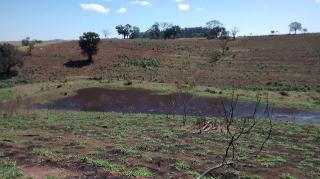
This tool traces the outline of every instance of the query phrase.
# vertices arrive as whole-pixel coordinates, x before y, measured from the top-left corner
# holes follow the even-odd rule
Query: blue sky
[[[124,24],[128,23],[138,26],[143,31],[147,29],[155,22],[167,22],[180,25],[181,27],[196,26],[204,26],[207,21],[216,19],[222,22],[228,30],[235,26],[239,29],[241,35],[248,35],[251,33],[254,35],[269,34],[272,29],[280,32],[278,33],[288,33],[288,24],[293,21],[298,21],[311,32],[320,32],[320,0],[0,0],[0,15],[1,19],[0,36],[0,41],[9,40],[20,40],[28,36],[34,38],[43,40],[58,39],[77,39],[84,31],[94,31],[101,34],[103,29],[108,29],[111,33],[111,37],[118,37],[114,27],[119,24]]]

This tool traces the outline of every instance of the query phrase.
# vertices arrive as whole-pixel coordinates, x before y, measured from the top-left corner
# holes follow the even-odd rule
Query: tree
[[[213,20],[206,23],[207,28],[212,29],[216,28],[217,27],[223,27],[223,25],[220,21],[216,20]]]
[[[32,51],[34,48],[34,47],[37,43],[41,43],[43,41],[37,40],[31,40],[31,38],[29,37],[26,38],[21,41],[21,44],[24,46],[28,46],[27,53],[28,51],[29,56],[32,56]]]
[[[181,30],[180,26],[176,25],[174,26],[168,27],[164,30],[163,34],[164,32],[164,38],[167,39],[173,39],[178,38],[181,34]]]
[[[154,23],[150,29],[148,30],[149,38],[152,39],[160,39],[161,32],[159,23],[155,22],[157,23]]]
[[[0,44],[0,74],[5,74],[3,75],[9,76],[11,72],[11,68],[17,65],[22,65],[23,63],[23,62],[19,56],[17,51],[14,46],[6,43],[4,44]]]
[[[253,114],[247,117],[236,118],[234,114],[237,108],[239,96],[238,94],[236,97],[233,90],[231,101],[226,103],[221,99],[221,103],[223,110],[223,119],[221,122],[214,124],[216,130],[220,130],[221,132],[226,131],[227,135],[227,144],[222,159],[221,163],[210,168],[201,174],[197,179],[204,178],[208,175],[215,177],[212,173],[216,170],[223,167],[227,167],[238,166],[239,162],[244,162],[255,159],[260,155],[264,148],[266,144],[270,139],[272,135],[273,130],[272,113],[272,107],[270,109],[268,97],[267,102],[265,109],[261,109],[264,110],[263,117],[268,120],[262,121],[264,120],[259,121],[256,119],[256,115],[261,103],[261,98],[258,94],[256,104],[254,109]],[[250,147],[251,151],[240,151],[247,157],[241,161],[236,159],[239,157],[241,144],[243,139],[248,142],[249,142],[252,147]],[[258,128],[265,133],[260,144],[260,141],[258,145],[257,141],[252,138],[251,133]],[[200,135],[204,128],[206,129],[210,128],[210,122],[204,121],[204,127],[202,124],[199,133]],[[211,129],[213,126],[211,123]]]
[[[307,28],[303,28],[302,30],[305,34],[306,32],[307,34],[308,30]]]
[[[124,27],[124,33],[127,38],[129,38],[129,35],[132,33],[133,29],[132,31],[132,26],[130,24],[126,24]]]
[[[236,27],[235,27],[231,29],[231,33],[234,41],[236,38],[236,36],[239,31],[240,30]]]
[[[88,60],[91,64],[92,62],[92,56],[97,54],[98,50],[98,48],[97,47],[100,41],[100,38],[98,34],[94,32],[86,32],[81,36],[79,38],[79,45],[82,50],[82,54],[86,55],[88,56]]]
[[[205,37],[207,33],[210,30],[205,27],[188,27],[190,28],[185,28],[181,29],[181,37],[186,38],[201,37]]]
[[[225,28],[224,28],[222,23],[216,20],[213,20],[206,23],[208,29],[207,38],[209,39],[213,39],[220,38],[222,34],[225,34],[227,32]]]
[[[298,22],[293,22],[289,24],[290,32],[294,31],[296,35],[297,30],[298,31],[301,31],[302,29],[302,24]]]
[[[31,38],[29,37],[27,37],[21,41],[23,47],[24,46],[28,46],[30,42]]]
[[[140,34],[141,35],[139,27],[133,26],[130,34],[130,39],[133,39],[140,38]]]
[[[272,36],[273,35],[275,34],[275,30],[271,30],[270,32]]]
[[[116,26],[116,29],[119,35],[123,35],[124,40],[125,39],[130,37],[128,36],[132,33],[132,29],[133,30],[131,25],[129,24],[125,24],[127,25],[122,26],[124,25],[120,25]]]
[[[126,36],[125,35],[124,30],[124,26],[123,25],[119,25],[115,27],[119,35],[123,35],[124,40]]]
[[[102,32],[105,38],[106,39],[107,39],[110,33],[109,30],[103,29]]]

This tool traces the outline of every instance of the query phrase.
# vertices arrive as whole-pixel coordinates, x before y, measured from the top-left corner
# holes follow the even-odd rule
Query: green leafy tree
[[[181,29],[180,26],[176,25],[174,26],[168,27],[168,28],[164,30],[164,38],[167,39],[174,39],[180,37],[181,33]]]
[[[92,56],[97,54],[98,50],[98,45],[100,41],[100,38],[98,34],[94,32],[86,32],[81,36],[79,38],[79,45],[82,50],[82,52],[83,54],[88,56],[88,61],[92,62]]]
[[[36,47],[34,46],[38,43],[42,43],[42,41],[38,40],[31,40],[31,38],[29,37],[26,38],[21,41],[22,46],[26,46],[28,47],[27,51],[29,56],[32,56],[32,50]]]
[[[130,35],[133,31],[133,29],[131,25],[129,24],[125,24],[127,25],[122,26],[124,25],[120,25],[116,26],[116,29],[119,35],[123,35],[123,37],[124,39],[129,38]]]
[[[293,22],[289,24],[290,32],[294,31],[296,35],[297,31],[301,31],[302,29],[302,24],[298,22]]]
[[[154,23],[156,24],[153,24],[151,28],[148,30],[149,38],[152,39],[160,39],[161,34],[160,25],[159,23]]]
[[[124,31],[125,31],[125,27],[123,25],[119,25],[115,27],[119,35],[123,35],[124,40],[126,37]]]
[[[225,34],[226,32],[226,30],[224,26],[223,28],[223,24],[217,20],[213,20],[206,23],[206,25],[208,30],[207,37],[209,39],[214,39],[219,38]]]
[[[22,59],[19,56],[18,52],[13,45],[5,43],[6,44],[0,44],[0,74],[5,74],[3,75],[9,76],[11,73],[11,68],[18,65],[19,66],[21,66],[23,63]]]
[[[139,27],[134,26],[134,28],[133,26],[130,34],[130,37],[128,38],[133,39],[140,38],[140,34],[141,35]]]

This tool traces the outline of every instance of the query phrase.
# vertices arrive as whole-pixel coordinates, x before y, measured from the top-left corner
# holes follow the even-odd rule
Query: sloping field
[[[116,78],[132,80],[141,80],[170,83],[174,82],[189,83],[194,82],[198,85],[213,86],[221,87],[228,86],[244,87],[263,86],[275,83],[279,83],[303,86],[314,89],[319,88],[320,80],[320,34],[303,35],[251,37],[244,37],[229,43],[230,50],[227,53],[227,55],[215,63],[210,63],[210,57],[215,49],[219,48],[221,41],[216,40],[196,39],[166,40],[104,40],[100,45],[100,50],[98,54],[94,59],[95,63],[89,66],[85,66],[81,68],[68,68],[63,65],[69,61],[86,60],[86,57],[82,56],[77,42],[73,41],[39,46],[34,49],[32,57],[26,57],[24,71],[33,76],[34,81],[40,81],[61,80],[71,76],[89,76],[99,78]],[[160,61],[160,67],[151,69],[140,67],[124,65],[123,58],[125,57],[128,61],[146,58],[153,58]]]

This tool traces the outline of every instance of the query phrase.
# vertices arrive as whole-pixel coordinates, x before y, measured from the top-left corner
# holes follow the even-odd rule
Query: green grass
[[[267,167],[275,167],[286,163],[286,159],[285,159],[282,157],[278,155],[268,154],[264,157],[262,157],[264,158],[260,160],[261,165]]]
[[[32,153],[35,155],[43,157],[56,157],[62,155],[63,152],[62,149],[48,149],[41,147],[35,147],[37,148],[33,148]]]
[[[113,171],[115,169],[115,165],[111,164],[109,161],[102,159],[93,159],[86,157],[82,158],[80,160],[87,163],[92,166],[97,167],[101,167],[106,169],[110,171]]]
[[[295,179],[297,178],[288,173],[283,173],[278,177],[281,179]]]
[[[33,78],[28,72],[22,71],[16,76],[14,76],[10,78],[4,80],[0,80],[1,81],[0,84],[0,88],[8,88],[16,86],[16,85],[27,84],[32,82]]]
[[[82,142],[80,142],[74,147],[77,149],[82,149],[86,148],[86,143]]]
[[[148,169],[144,167],[137,167],[139,168],[135,168],[131,170],[127,171],[123,173],[124,176],[137,177],[151,177],[153,175],[151,171]]]
[[[56,176],[47,176],[46,179],[62,179],[62,177]]]
[[[0,161],[0,178],[3,179],[15,179],[22,178],[22,175],[17,166],[15,161],[1,160]]]
[[[61,92],[69,91],[68,95],[74,95],[76,90],[83,88],[96,87],[121,89],[129,87],[124,85],[125,81],[111,80],[92,80],[82,77],[74,77],[64,84],[62,88],[57,89],[57,85],[62,84],[53,82],[47,83],[41,83],[24,85],[0,89],[0,100],[23,98],[27,96],[34,98],[35,102],[42,103],[62,98]],[[269,100],[272,104],[295,107],[300,107],[312,109],[320,109],[320,93],[313,91],[309,91],[305,92],[301,91],[288,91],[289,96],[284,97],[277,91],[259,90],[259,91],[248,89],[217,88],[210,88],[203,86],[197,86],[188,91],[192,94],[204,97],[230,97],[232,93],[238,94],[241,100],[255,101],[257,93],[262,94],[262,97],[267,97],[264,95],[268,94]],[[166,94],[176,92],[177,88],[175,84],[168,84],[138,81],[131,80],[132,84],[129,88],[138,88],[142,89],[153,90],[157,92]]]
[[[89,155],[98,156],[102,154],[104,150],[102,148],[98,147],[89,152]]]
[[[146,68],[152,68],[159,67],[160,65],[160,61],[158,59],[152,58],[135,59],[131,59],[126,55],[119,55],[118,57],[122,62],[123,63],[128,66],[134,66]]]
[[[32,145],[41,146],[33,149],[33,154],[43,159],[64,160],[68,159],[77,164],[80,158],[87,165],[105,168],[109,171],[114,171],[126,176],[146,175],[151,176],[159,176],[157,172],[143,170],[140,168],[147,168],[151,165],[169,166],[168,172],[186,173],[193,171],[193,161],[204,161],[200,163],[196,162],[197,170],[201,174],[200,166],[204,170],[215,165],[217,160],[223,155],[228,139],[227,134],[216,131],[199,135],[182,126],[183,116],[176,116],[168,121],[165,115],[107,113],[97,112],[45,111],[35,111],[21,112],[8,117],[0,113],[0,136],[9,136],[17,139],[16,144],[22,143],[28,146],[28,141],[32,141]],[[313,124],[282,122],[275,121],[273,130],[274,134],[257,160],[265,167],[271,167],[286,166],[289,160],[291,151],[296,153],[298,148],[302,148],[301,155],[296,157],[297,162],[289,164],[308,174],[307,176],[318,176],[317,161],[318,154],[314,152],[320,149],[315,143],[320,135],[319,124]],[[256,128],[248,135],[237,143],[239,149],[236,158],[239,164],[246,163],[250,155],[262,141],[266,135],[263,131],[268,125],[268,121],[258,121]],[[45,134],[45,140],[37,140],[37,138],[20,135],[29,133]],[[89,151],[83,150],[75,150],[75,147],[84,142]],[[196,118],[189,117],[187,126],[195,124]],[[46,148],[53,143],[57,144],[56,149]],[[79,135],[74,135],[72,128],[81,131]],[[189,162],[184,156],[191,156],[195,160]],[[57,136],[69,136],[62,138],[65,140],[57,140]],[[308,157],[304,158],[306,153]],[[132,165],[133,161],[136,165]]]
[[[189,170],[191,167],[189,164],[183,161],[177,161],[174,165],[174,167],[178,170]]]

